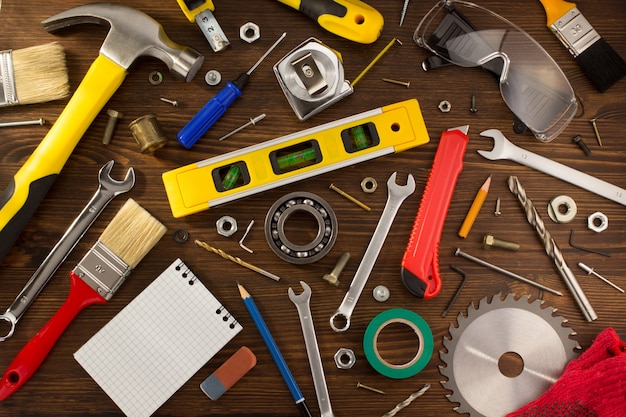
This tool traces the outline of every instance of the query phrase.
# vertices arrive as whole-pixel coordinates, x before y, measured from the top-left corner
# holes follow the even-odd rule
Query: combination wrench
[[[410,173],[407,178],[407,184],[402,186],[396,183],[396,172],[392,173],[387,182],[387,201],[373,235],[347,292],[341,304],[335,313],[330,317],[330,325],[333,330],[337,332],[343,332],[348,330],[352,313],[365,286],[389,231],[395,218],[397,212],[404,200],[415,191],[415,179]],[[344,321],[341,326],[339,324],[340,321]]]
[[[591,192],[626,206],[626,190],[585,173],[550,159],[531,152],[517,146],[512,143],[504,136],[502,132],[496,129],[492,129],[481,132],[481,136],[490,137],[494,140],[494,145],[492,151],[478,150],[477,152],[486,159],[493,160],[507,159],[518,163],[570,183]]]
[[[310,301],[312,292],[310,287],[303,281],[299,281],[304,291],[300,294],[296,295],[292,288],[287,289],[290,300],[295,304],[299,315],[307,353],[321,416],[322,417],[335,417],[331,405],[320,353],[310,307]]]
[[[48,282],[56,271],[99,215],[112,199],[118,195],[131,190],[135,182],[135,173],[132,167],[128,170],[125,179],[120,182],[109,176],[115,161],[111,160],[102,167],[99,172],[99,187],[89,202],[69,227],[35,272],[11,305],[0,318],[9,324],[9,329],[6,335],[0,335],[0,342],[4,341],[12,336],[15,330],[16,324]]]

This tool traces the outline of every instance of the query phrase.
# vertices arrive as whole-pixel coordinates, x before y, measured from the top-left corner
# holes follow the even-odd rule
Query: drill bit
[[[402,26],[404,19],[405,18],[409,2],[409,0],[404,0],[404,2],[401,14],[399,26],[400,27]]]
[[[398,404],[391,410],[383,415],[383,417],[392,417],[396,415],[400,410],[406,407],[412,403],[416,399],[421,396],[430,388],[430,384],[426,384],[423,388],[413,393],[406,399]]]
[[[241,258],[230,255],[222,250],[211,246],[208,244],[199,240],[195,240],[195,244],[198,246],[216,254],[223,258],[240,265],[251,270],[276,281],[280,281],[280,277],[242,260]]]
[[[588,322],[597,319],[597,315],[579,284],[575,276],[564,260],[563,255],[551,235],[545,227],[544,223],[531,200],[527,196],[523,187],[516,176],[510,176],[508,180],[508,185],[511,192],[517,197],[525,212],[527,220],[535,229],[543,243],[547,254],[552,258],[559,272],[582,312]]]

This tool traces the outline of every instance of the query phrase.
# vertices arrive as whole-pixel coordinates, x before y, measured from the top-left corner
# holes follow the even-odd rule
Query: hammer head
[[[203,62],[204,58],[200,53],[189,47],[179,45],[172,41],[165,33],[161,25],[155,20],[143,12],[124,5],[108,3],[93,3],[70,9],[48,18],[42,22],[45,31],[52,32],[65,27],[85,23],[92,23],[109,26],[110,30],[101,48],[100,53],[127,70],[139,57],[146,56],[154,57],[164,62],[175,76],[188,82],[193,79]]]

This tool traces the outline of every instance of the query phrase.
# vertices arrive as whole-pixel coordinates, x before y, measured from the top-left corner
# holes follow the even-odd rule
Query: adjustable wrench
[[[415,181],[413,176],[409,174],[407,180],[407,184],[403,186],[396,184],[396,172],[392,173],[387,182],[388,195],[386,204],[373,235],[349,288],[341,304],[335,313],[330,317],[330,325],[333,330],[337,332],[342,332],[347,331],[350,325],[350,317],[365,286],[389,231],[395,218],[397,211],[404,200],[415,191]],[[335,321],[344,320],[343,326],[339,327]]]
[[[490,137],[494,140],[494,145],[492,151],[478,150],[477,152],[486,159],[492,160],[507,159],[537,170],[601,196],[626,206],[626,190],[587,174],[555,161],[526,150],[513,144],[498,129],[492,129],[481,132],[481,136]]]
[[[124,181],[117,181],[110,176],[114,162],[113,160],[106,163],[99,171],[99,187],[89,202],[47,256],[8,309],[0,316],[0,320],[8,321],[10,328],[5,336],[0,335],[0,342],[4,341],[13,335],[17,322],[23,315],[59,267],[95,220],[112,199],[118,195],[129,191],[135,184],[135,173],[132,167],[128,170]]]
[[[300,294],[296,295],[292,288],[287,289],[290,300],[296,305],[300,320],[311,371],[321,416],[322,417],[335,417],[331,405],[324,373],[323,368],[322,361],[317,340],[310,308],[311,288],[303,281],[299,281],[304,291]]]

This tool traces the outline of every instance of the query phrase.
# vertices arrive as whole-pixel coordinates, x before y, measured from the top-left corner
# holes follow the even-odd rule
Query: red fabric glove
[[[554,417],[558,416],[577,417],[626,417],[626,343],[620,340],[613,328],[607,328],[599,334],[587,351],[567,365],[562,376],[539,398],[516,411],[507,415],[507,417]]]

